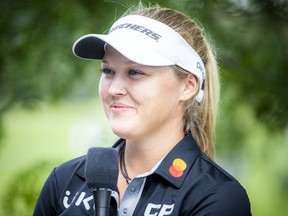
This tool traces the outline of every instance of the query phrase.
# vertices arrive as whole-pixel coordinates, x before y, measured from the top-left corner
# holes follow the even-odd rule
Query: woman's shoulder
[[[84,177],[85,168],[86,158],[88,156],[84,155],[76,158],[74,158],[63,163],[56,167],[55,167],[54,171],[55,175],[60,176],[63,178],[73,175],[76,173],[77,174],[81,177]]]
[[[201,152],[199,155],[198,160],[197,162],[196,160],[196,169],[202,169],[200,170],[204,171],[205,175],[208,175],[212,177],[215,181],[219,180],[220,182],[227,181],[234,181],[238,182],[236,178],[232,175],[224,168],[217,163],[216,161],[212,160],[205,155],[205,154]]]
[[[200,202],[202,203],[198,206],[209,205],[211,206],[205,210],[209,211],[213,209],[213,215],[250,215],[250,202],[247,193],[245,189],[238,180],[229,173],[215,162],[208,158],[205,154],[201,153],[195,163],[193,167],[195,176],[194,177],[198,176],[198,180],[194,179],[195,183],[199,186],[197,190],[193,191],[199,195],[199,200],[205,200],[205,202]]]
[[[85,164],[87,155],[83,155],[78,157],[77,157],[66,161],[59,165],[57,168],[64,169],[62,168],[71,167],[69,168],[73,167],[76,167],[80,165],[81,164]]]
[[[247,194],[246,191],[239,182],[235,181],[226,181],[221,184],[218,188],[215,193],[215,197],[213,197],[214,203],[214,209],[215,213],[218,213],[215,215],[227,215],[233,213],[233,215],[251,215],[250,210],[250,202]]]

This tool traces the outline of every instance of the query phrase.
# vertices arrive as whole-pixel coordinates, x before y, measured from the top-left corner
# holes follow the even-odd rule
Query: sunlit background
[[[104,33],[115,20],[131,6],[139,3],[135,0],[76,0],[72,1],[68,0],[1,0],[0,5],[1,48],[0,59],[0,215],[19,216],[31,215],[39,192],[45,180],[53,168],[64,161],[85,154],[88,148],[94,146],[111,146],[116,138],[110,131],[98,97],[99,62],[81,60],[73,56],[71,48],[76,39],[87,33]],[[288,215],[288,68],[288,0],[160,0],[150,2],[179,10],[196,19],[203,25],[216,47],[220,69],[222,93],[219,119],[217,128],[216,161],[237,178],[246,189],[251,201],[253,215]],[[149,1],[142,1],[147,5]]]

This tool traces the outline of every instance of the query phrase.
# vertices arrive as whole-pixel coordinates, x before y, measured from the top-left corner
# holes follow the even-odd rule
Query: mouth
[[[110,107],[111,112],[116,113],[127,111],[132,110],[130,109],[134,109],[133,107],[125,104],[119,103],[112,103]]]

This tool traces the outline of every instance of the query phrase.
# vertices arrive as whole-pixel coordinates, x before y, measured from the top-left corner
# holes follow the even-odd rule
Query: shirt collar
[[[191,133],[187,133],[183,139],[177,144],[175,146],[165,157],[154,166],[150,172],[141,175],[136,177],[144,177],[149,175],[153,173],[157,173],[176,187],[180,188],[187,175],[193,164],[200,152],[199,148],[192,136]],[[118,148],[118,146],[126,140],[120,138],[113,146],[114,148]]]
[[[191,134],[187,134],[164,158],[161,162],[159,166],[155,166],[157,167],[154,173],[158,174],[175,186],[180,188],[195,160],[200,152],[199,148],[193,138]],[[81,163],[76,171],[76,174],[85,179],[85,168],[86,158],[84,162],[85,163]],[[117,148],[124,140],[120,138],[113,146],[113,148]]]
[[[87,155],[86,154],[84,161],[78,165],[78,168],[76,170],[76,174],[82,178],[84,179],[86,178],[85,175],[85,167]],[[121,138],[111,147],[116,148],[118,148],[120,144],[125,140]]]
[[[187,134],[168,154],[163,160],[159,167],[157,168],[155,172],[164,178],[172,184],[177,187],[180,188],[187,175],[193,164],[200,152],[200,150],[198,146],[194,140],[191,134]]]

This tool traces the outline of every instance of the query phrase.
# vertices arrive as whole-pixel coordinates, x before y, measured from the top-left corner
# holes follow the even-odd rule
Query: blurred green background
[[[110,131],[101,107],[98,96],[99,63],[77,59],[71,52],[72,45],[77,38],[88,33],[104,33],[115,20],[131,6],[139,3],[135,0],[73,0],[37,0],[15,1],[1,0],[0,5],[1,47],[0,60],[0,215],[31,215],[40,189],[52,169],[63,161],[86,153],[87,149],[92,146],[110,146],[117,139]],[[252,206],[252,215],[288,215],[288,111],[288,0],[160,0],[158,1],[141,1],[145,4],[154,3],[179,10],[200,21],[213,41],[217,50],[221,76],[222,93],[219,119],[217,129],[216,161],[238,179],[248,192]]]

